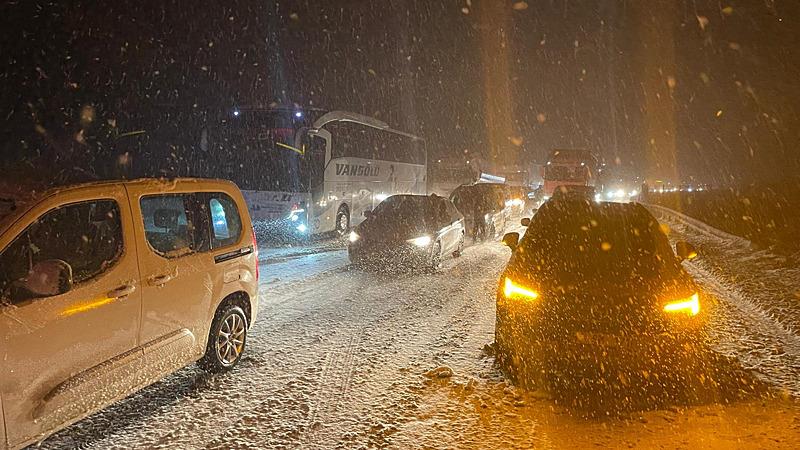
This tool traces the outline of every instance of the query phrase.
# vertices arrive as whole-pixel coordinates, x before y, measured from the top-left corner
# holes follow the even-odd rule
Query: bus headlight
[[[353,243],[360,239],[360,237],[355,231],[351,231],[349,235],[349,242]]]

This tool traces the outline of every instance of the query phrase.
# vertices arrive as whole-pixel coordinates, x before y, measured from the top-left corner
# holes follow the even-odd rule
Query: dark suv
[[[704,317],[701,299],[694,282],[681,266],[681,259],[690,259],[697,255],[688,243],[679,243],[680,259],[673,252],[656,219],[640,204],[599,203],[583,199],[564,199],[545,203],[533,218],[524,236],[518,243],[518,233],[508,233],[503,241],[515,250],[500,279],[497,298],[496,340],[501,361],[510,371],[536,384],[536,377],[546,372],[563,373],[568,369],[577,379],[602,377],[612,364],[629,374],[647,374],[676,362],[684,351],[695,342]]]

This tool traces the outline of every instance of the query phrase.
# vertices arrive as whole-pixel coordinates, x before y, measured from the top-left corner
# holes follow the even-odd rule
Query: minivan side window
[[[144,233],[147,241],[156,253],[166,258],[174,258],[193,252],[197,249],[194,240],[195,228],[190,219],[189,208],[191,202],[190,194],[177,194],[173,195],[153,195],[142,197],[139,203],[142,209],[142,218],[144,222]]]
[[[208,204],[211,216],[212,232],[212,248],[218,248],[234,244],[238,242],[241,236],[242,230],[242,222],[236,204],[232,198],[226,194],[222,193],[211,193],[208,198]]]
[[[12,303],[33,298],[30,294],[21,291],[21,282],[27,275],[34,264],[49,260],[63,260],[72,268],[74,285],[99,276],[113,266],[122,255],[124,246],[118,204],[112,200],[96,200],[61,206],[47,212],[30,225],[7,247],[0,254],[0,298],[10,299]]]
[[[193,193],[143,196],[140,201],[146,239],[154,251],[165,258],[174,258],[197,252],[206,252],[213,248],[218,248],[234,244],[239,241],[242,230],[242,223],[236,204],[228,194],[218,193]]]

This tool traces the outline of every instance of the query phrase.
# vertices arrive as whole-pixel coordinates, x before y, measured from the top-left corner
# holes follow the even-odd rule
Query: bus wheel
[[[349,228],[350,222],[350,217],[348,208],[343,204],[339,209],[337,213],[336,220],[336,232],[340,235],[344,235]]]

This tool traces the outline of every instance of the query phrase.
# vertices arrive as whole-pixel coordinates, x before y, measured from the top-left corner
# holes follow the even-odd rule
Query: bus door
[[[303,149],[304,153],[305,174],[307,178],[307,187],[310,192],[308,219],[312,233],[332,231],[335,226],[335,203],[329,200],[330,194],[326,188],[324,173],[331,158],[330,133],[325,130],[314,130],[302,129],[298,132],[297,147]]]

